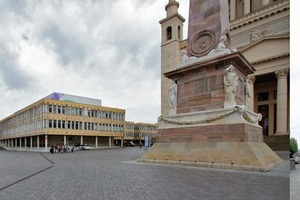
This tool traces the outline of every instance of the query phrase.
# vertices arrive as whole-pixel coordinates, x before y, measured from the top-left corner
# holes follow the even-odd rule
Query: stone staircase
[[[289,145],[290,136],[288,135],[273,135],[269,136],[264,136],[264,142],[274,151],[289,151],[290,149],[290,143]]]

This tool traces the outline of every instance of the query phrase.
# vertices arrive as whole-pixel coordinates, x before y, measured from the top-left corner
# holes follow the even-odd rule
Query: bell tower
[[[158,22],[161,24],[161,39],[162,37],[161,44],[161,115],[165,116],[168,115],[169,110],[168,99],[168,91],[172,81],[164,76],[164,73],[174,70],[179,63],[181,58],[180,51],[180,42],[182,41],[183,33],[183,24],[186,20],[178,13],[179,3],[175,0],[169,0],[168,4],[165,7],[166,13],[166,17]]]

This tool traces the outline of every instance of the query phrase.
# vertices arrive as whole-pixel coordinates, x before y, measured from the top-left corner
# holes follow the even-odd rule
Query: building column
[[[250,7],[251,9],[250,2],[251,4],[250,0],[244,0],[244,15],[251,13],[250,12]]]
[[[274,116],[274,105],[275,104],[271,103],[269,105],[269,117],[270,115],[269,120],[269,128],[268,135],[274,135],[274,130],[275,132],[274,127],[274,123],[276,119],[273,119],[275,118],[270,116]]]
[[[232,20],[236,19],[236,0],[230,0],[230,20]]]
[[[47,152],[48,148],[47,150],[48,142],[48,137],[49,136],[45,135],[45,149]]]
[[[37,136],[37,148],[39,151],[39,136]]]
[[[281,70],[275,71],[275,73],[277,77],[277,121],[277,127],[276,134],[279,135],[288,134],[287,127],[288,118],[287,105],[288,96],[287,85],[287,78],[289,71],[289,69],[285,69]]]
[[[10,139],[10,147],[13,148],[13,139]]]
[[[262,6],[264,6],[270,3],[270,0],[262,0]]]
[[[95,148],[98,148],[98,136],[95,136]]]
[[[25,150],[27,147],[27,138],[25,136],[24,141],[25,139],[24,144]]]
[[[17,138],[15,138],[15,145],[13,146],[17,147]]]
[[[30,140],[30,149],[32,149],[33,145],[33,139],[31,135]]]
[[[19,144],[20,142],[19,147],[20,149],[22,146],[22,138],[19,138]]]
[[[123,147],[124,140],[125,139],[121,138],[121,147]]]
[[[255,76],[250,76],[248,77],[250,89],[249,101],[248,108],[250,111],[254,111],[254,83],[256,79]]]
[[[83,142],[83,136],[80,136],[80,143],[82,146]]]
[[[64,145],[66,145],[66,135],[64,135]]]
[[[109,148],[111,148],[111,141],[112,143],[111,137],[109,137]]]

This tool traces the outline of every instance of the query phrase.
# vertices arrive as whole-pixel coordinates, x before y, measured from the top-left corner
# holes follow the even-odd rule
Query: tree
[[[290,150],[293,155],[295,153],[298,152],[298,147],[297,140],[294,138],[290,138]]]

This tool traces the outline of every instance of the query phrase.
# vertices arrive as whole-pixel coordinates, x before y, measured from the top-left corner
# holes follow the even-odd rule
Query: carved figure
[[[181,50],[181,54],[182,62],[183,63],[187,62],[189,58],[187,55],[187,51],[185,50]]]
[[[231,64],[229,67],[225,69],[225,74],[223,78],[225,95],[225,107],[234,106],[236,105],[235,97],[235,93],[238,86],[238,81],[239,77],[235,74],[235,70],[233,66]]]
[[[177,105],[177,86],[176,82],[173,81],[173,83],[170,87],[168,93],[169,91],[169,105],[170,109],[176,109]]]
[[[244,88],[245,102],[245,106],[248,110],[249,106],[250,92],[250,88],[249,79],[246,79],[245,83],[244,84]]]
[[[185,50],[181,50],[181,59],[182,57],[181,61],[182,59],[181,63],[185,63],[195,61],[197,58],[193,56],[191,57],[190,58],[187,54],[187,51]]]
[[[227,45],[228,39],[226,35],[223,35],[220,37],[220,41],[217,47],[217,51],[219,51],[223,50],[228,49]]]
[[[220,53],[230,53],[237,52],[237,49],[229,49],[228,43],[229,43],[228,39],[226,35],[222,35],[220,38],[220,41],[218,45],[215,49],[211,50],[208,55],[212,55]]]

